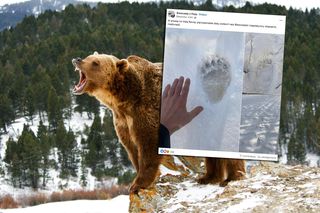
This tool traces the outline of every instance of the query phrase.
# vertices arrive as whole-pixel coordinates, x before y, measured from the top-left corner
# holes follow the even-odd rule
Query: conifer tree
[[[7,126],[14,118],[14,110],[12,107],[11,101],[7,96],[7,95],[0,94],[0,126],[3,128],[4,132],[7,132]]]
[[[100,106],[99,102],[95,99],[92,98],[87,95],[82,95],[80,96],[76,96],[76,103],[79,105],[74,109],[82,114],[82,112],[87,112],[88,117],[91,119],[93,118],[92,115],[95,115],[99,113],[99,106]]]
[[[45,187],[47,183],[49,176],[49,170],[51,166],[51,163],[49,159],[50,151],[51,146],[50,145],[49,133],[47,129],[44,125],[42,121],[40,121],[38,128],[37,137],[39,141],[40,145],[41,153],[41,160],[40,165],[42,181],[42,187]]]
[[[27,185],[29,185],[36,189],[38,186],[40,175],[39,171],[41,158],[41,151],[39,142],[34,136],[34,135],[28,132],[23,139],[23,151],[22,156],[24,165],[26,168],[26,175]]]
[[[91,126],[89,135],[86,144],[88,152],[87,151],[86,158],[85,156],[87,166],[89,166],[92,170],[92,174],[96,175],[100,177],[102,176],[104,168],[104,163],[106,155],[105,148],[103,142],[103,136],[101,120],[99,115],[95,115],[95,117],[92,126]]]
[[[42,112],[47,111],[48,109],[47,104],[48,106],[48,96],[51,84],[50,82],[50,78],[46,72],[46,71],[40,64],[32,74],[30,79],[30,83],[34,94],[34,104],[35,108],[37,111],[41,120],[43,120],[42,116]]]
[[[28,116],[29,120],[33,122],[33,116],[35,112],[35,96],[34,89],[30,86],[26,89],[25,100],[24,99],[25,104],[26,116]]]
[[[78,176],[77,175],[79,159],[78,154],[79,156],[79,151],[77,147],[77,142],[74,134],[72,130],[70,128],[67,134],[67,139],[66,150],[68,150],[68,153],[67,158],[69,174],[74,177]]]
[[[22,133],[17,142],[16,142],[11,139],[7,142],[8,147],[6,153],[5,161],[8,165],[8,169],[11,174],[12,182],[13,180],[13,185],[21,187],[24,186],[30,186],[34,188],[38,188],[39,174],[39,165],[41,158],[40,148],[39,143],[33,132],[29,128],[26,124],[24,126]]]
[[[295,133],[292,135],[288,144],[288,152],[287,156],[288,160],[288,163],[293,164],[295,164],[299,163],[300,164],[304,164],[306,159],[306,137],[305,133],[304,124],[302,120],[299,120]]]
[[[85,157],[85,153],[83,150],[81,153],[81,174],[80,179],[81,185],[85,187],[86,185],[87,187],[88,180],[87,182],[87,177],[88,173],[86,168]]]
[[[16,141],[15,141],[10,137],[8,141],[6,143],[7,146],[5,154],[4,162],[6,162],[9,174],[10,174],[11,178],[12,185],[15,187],[22,187],[21,176],[22,176],[21,169],[21,163],[18,156],[19,148]]]
[[[296,136],[297,141],[295,149],[295,156],[294,156],[297,161],[301,164],[305,164],[306,156],[306,138],[305,134],[306,132],[304,123],[301,120],[298,125]]]
[[[59,97],[57,95],[55,91],[56,90],[52,88],[49,90],[48,99],[48,107],[47,112],[48,114],[49,128],[51,131],[55,131],[57,129],[58,125],[58,123],[62,121],[62,111],[60,107]]]
[[[60,175],[62,177],[66,177],[69,175],[67,171],[67,163],[66,154],[65,145],[67,138],[67,133],[64,125],[62,121],[60,121],[56,130],[55,139],[55,144],[58,149],[58,159],[61,166],[60,167],[61,170]]]
[[[23,73],[22,69],[19,63],[15,64],[14,74],[14,78],[10,81],[11,83],[11,88],[9,91],[8,97],[12,100],[12,105],[13,103],[14,108],[17,112],[17,114],[22,114],[23,110],[24,110],[24,106],[22,106],[23,100],[24,102],[24,97],[25,91],[27,87],[26,85],[27,79]]]
[[[67,132],[64,125],[62,121],[60,121],[58,127],[56,131],[55,143],[58,149],[58,154],[60,166],[60,177],[65,178],[66,178],[70,176],[77,176],[77,170],[78,164],[77,166],[78,161],[77,154],[78,153],[76,140],[74,135],[72,131],[70,130]]]

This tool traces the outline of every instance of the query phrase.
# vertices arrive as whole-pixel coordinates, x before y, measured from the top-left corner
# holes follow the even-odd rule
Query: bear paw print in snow
[[[231,74],[230,65],[228,61],[224,58],[216,55],[209,55],[204,58],[201,62],[198,69],[202,86],[210,102],[217,103],[221,101],[226,92],[226,91],[230,84],[231,80]]]

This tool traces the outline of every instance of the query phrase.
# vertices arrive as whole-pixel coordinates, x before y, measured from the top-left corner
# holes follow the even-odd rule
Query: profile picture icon
[[[168,16],[172,18],[176,17],[175,16],[175,12],[173,11],[168,11]]]

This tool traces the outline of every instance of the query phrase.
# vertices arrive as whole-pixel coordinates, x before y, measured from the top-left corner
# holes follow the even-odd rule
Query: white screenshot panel
[[[281,92],[284,46],[285,16],[234,13],[187,10],[167,9],[164,56],[163,82],[162,89],[168,84],[172,84],[173,80],[182,76],[191,80],[191,84],[187,104],[188,111],[197,106],[201,106],[205,109],[188,124],[171,135],[171,148],[159,147],[159,154],[165,154],[212,157],[278,161],[277,144],[279,132]]]

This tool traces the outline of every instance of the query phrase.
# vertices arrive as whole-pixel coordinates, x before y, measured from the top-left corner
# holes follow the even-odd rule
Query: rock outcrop
[[[176,157],[172,158],[168,157],[165,166],[161,165],[161,174],[153,187],[147,190],[142,190],[137,194],[130,194],[130,212],[254,212],[258,213],[271,212],[320,212],[320,168],[301,166],[290,166],[266,162],[261,162],[249,168],[247,172],[247,179],[235,182],[231,182],[225,187],[220,187],[217,185],[200,185],[196,182],[196,178],[203,172],[203,165],[200,158],[192,158]],[[184,161],[188,163],[188,167],[185,166]]]

